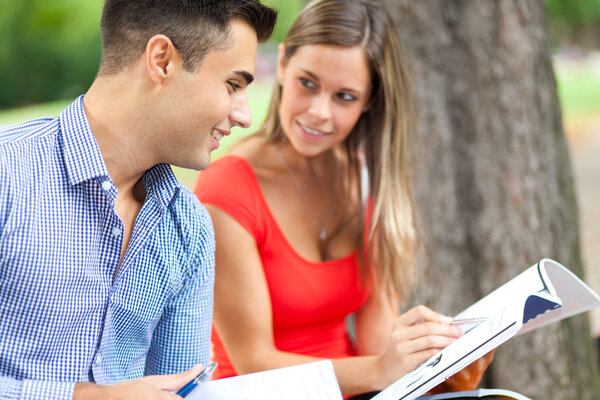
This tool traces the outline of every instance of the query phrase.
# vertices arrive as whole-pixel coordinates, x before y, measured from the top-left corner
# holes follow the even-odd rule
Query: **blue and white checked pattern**
[[[214,233],[208,214],[193,194],[176,180],[168,165],[156,165],[143,176],[147,197],[138,216],[123,262],[115,278],[121,251],[123,224],[114,210],[116,192],[86,119],[81,96],[56,118],[39,119],[5,129],[0,134],[0,399],[71,399],[74,382],[91,381],[101,384],[110,384],[151,374],[168,374],[182,371],[199,362],[208,363],[214,280]]]

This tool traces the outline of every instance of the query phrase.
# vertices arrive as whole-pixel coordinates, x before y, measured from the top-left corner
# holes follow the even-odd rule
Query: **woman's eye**
[[[314,88],[317,86],[312,81],[306,78],[299,78],[299,80],[302,85],[303,86],[307,88]]]
[[[341,100],[349,102],[357,100],[358,99],[354,96],[347,93],[340,93],[336,96]]]

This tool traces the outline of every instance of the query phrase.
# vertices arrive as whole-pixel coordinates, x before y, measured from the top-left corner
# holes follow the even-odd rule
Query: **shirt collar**
[[[66,168],[70,185],[76,185],[85,181],[100,177],[110,177],[95,138],[92,132],[85,114],[83,104],[83,95],[81,95],[62,112],[60,116],[61,132]],[[146,171],[142,178],[147,194],[156,198],[163,207],[167,207],[179,189],[180,185],[168,164],[159,164]]]
[[[148,196],[155,197],[162,206],[166,208],[180,188],[180,184],[177,180],[171,168],[168,164],[159,164],[146,171],[142,179]]]
[[[98,145],[93,135],[84,111],[83,102],[83,94],[60,113],[60,120],[62,144],[68,178],[71,185],[76,185],[82,182],[95,178],[109,175],[106,167],[101,155]]]

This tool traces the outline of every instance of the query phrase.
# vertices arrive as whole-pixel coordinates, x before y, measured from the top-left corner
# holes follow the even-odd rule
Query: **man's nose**
[[[252,122],[252,118],[249,104],[248,97],[246,93],[239,96],[236,100],[233,108],[230,114],[230,119],[232,126],[238,126],[242,128],[249,128]]]

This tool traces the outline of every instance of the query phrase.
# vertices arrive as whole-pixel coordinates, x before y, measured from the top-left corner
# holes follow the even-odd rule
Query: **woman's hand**
[[[478,386],[483,374],[493,359],[493,357],[495,350],[492,350],[481,358],[475,361],[457,373],[448,378],[441,384],[436,387],[431,393],[437,393],[459,391],[466,391],[473,390]]]
[[[451,325],[452,318],[435,312],[424,306],[417,306],[402,314],[395,320],[389,346],[386,352],[380,356],[378,362],[382,389],[414,369],[451,343],[463,334],[462,330]]]

